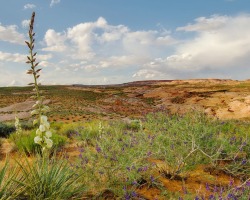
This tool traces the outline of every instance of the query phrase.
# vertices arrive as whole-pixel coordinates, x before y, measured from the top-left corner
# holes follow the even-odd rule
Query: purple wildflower
[[[131,199],[129,193],[126,192],[124,196],[124,199],[126,200],[130,200]]]
[[[136,197],[137,195],[137,194],[134,190],[131,194],[132,197]]]
[[[247,161],[246,159],[243,159],[241,164],[244,165],[248,162]]]
[[[229,186],[232,187],[233,186],[233,182],[235,181],[231,180],[230,181]]]
[[[96,146],[96,150],[99,154],[101,152],[101,148],[97,145]]]
[[[143,171],[147,171],[148,169],[148,167],[146,165],[144,168],[143,166]]]
[[[209,191],[210,191],[210,188],[208,183],[206,183],[206,190]]]
[[[228,194],[227,198],[230,199],[237,200],[236,196],[234,194],[230,193],[231,194]]]
[[[152,152],[150,150],[147,154],[147,156],[151,156],[152,154]]]
[[[138,184],[137,181],[133,181],[132,183],[133,185],[137,185]]]
[[[250,187],[250,181],[247,181],[246,184],[247,187]]]
[[[210,200],[216,200],[216,199],[214,195],[211,195],[207,198]]]

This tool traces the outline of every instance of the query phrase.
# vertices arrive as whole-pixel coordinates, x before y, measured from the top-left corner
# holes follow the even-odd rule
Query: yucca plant
[[[22,197],[27,199],[34,200],[44,200],[71,199],[80,199],[83,193],[86,189],[80,182],[81,175],[76,173],[70,166],[66,160],[61,159],[57,159],[53,156],[50,160],[42,158],[37,155],[36,160],[30,163],[27,158],[24,162],[17,162],[21,170],[23,177],[18,182],[23,188],[23,192]]]
[[[49,107],[43,104],[44,98],[41,94],[39,87],[38,78],[39,80],[41,68],[38,68],[39,62],[36,61],[36,57],[37,53],[32,51],[34,51],[35,40],[34,38],[35,34],[33,31],[34,26],[35,12],[33,12],[31,18],[29,28],[29,41],[25,41],[29,49],[29,51],[30,55],[26,57],[28,59],[26,63],[31,65],[31,69],[28,70],[27,73],[33,75],[34,81],[35,82],[28,84],[34,86],[34,90],[36,94],[35,96],[31,96],[36,100],[36,102],[33,106],[34,110],[30,113],[36,116],[36,118],[33,122],[34,125],[38,124],[38,130],[37,128],[36,135],[38,135],[34,138],[34,142],[42,146],[42,151],[43,151],[52,147],[53,143],[51,139],[52,135],[51,131],[50,130],[50,124],[46,115],[46,114],[49,110]]]
[[[16,182],[14,180],[18,179],[19,175],[16,167],[14,168],[10,168],[8,162],[6,162],[2,169],[0,171],[0,200],[3,200],[16,199],[16,198],[22,191],[22,187]]]

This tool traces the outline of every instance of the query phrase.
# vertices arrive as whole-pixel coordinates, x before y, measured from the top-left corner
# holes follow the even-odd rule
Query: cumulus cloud
[[[22,27],[25,28],[29,27],[30,20],[23,20],[21,23]]]
[[[213,31],[222,28],[228,22],[229,18],[230,17],[225,16],[213,15],[212,17],[208,18],[204,17],[200,17],[196,19],[195,18],[195,23],[186,25],[187,26],[182,27],[178,27],[177,30],[178,31],[198,31],[196,32]]]
[[[66,38],[65,34],[61,33],[56,33],[54,30],[50,29],[46,32],[44,39],[46,46],[46,47],[41,50],[47,51],[58,52],[62,52],[66,49],[66,45],[65,47],[64,43],[66,39]]]
[[[63,73],[75,73],[82,74],[87,72],[93,75],[110,72],[112,74],[119,73],[119,70],[125,70],[127,79],[165,79],[196,78],[201,78],[214,77],[219,78],[232,77],[236,78],[240,77],[245,78],[246,74],[244,71],[250,61],[250,15],[246,14],[235,16],[213,15],[209,17],[199,17],[193,22],[181,27],[177,27],[175,31],[179,33],[167,31],[165,29],[157,30],[141,30],[131,31],[128,26],[120,25],[110,25],[102,16],[96,20],[97,21],[81,23],[60,32],[51,29],[46,32],[44,39],[44,51],[48,51],[53,55],[55,54],[59,60],[68,60],[54,67]],[[178,39],[173,35],[184,35],[183,39]],[[186,32],[193,32],[194,34],[185,37]]]
[[[194,38],[187,41],[182,45],[178,47],[176,52],[179,54],[188,54],[192,56],[191,63],[193,67],[207,67],[215,69],[221,68],[225,68],[232,66],[239,66],[249,61],[250,47],[250,15],[240,15],[235,17],[215,16],[204,20],[203,26],[198,22],[192,25],[197,27],[196,32],[199,34]],[[221,25],[211,28],[211,24],[207,24],[207,21],[211,21],[215,24],[219,24]],[[206,27],[214,31],[204,31],[205,26]],[[203,27],[199,29],[198,27]]]
[[[176,30],[183,33],[191,31],[195,33],[193,37],[185,40],[176,45],[173,53],[164,57],[155,58],[143,66],[166,74],[170,74],[173,78],[198,78],[202,77],[205,78],[210,77],[223,78],[246,79],[247,77],[246,71],[250,72],[248,65],[250,62],[250,15],[246,14],[242,14],[237,16],[224,16],[214,15],[207,18],[203,17],[197,18],[194,22],[182,27],[177,28]]]
[[[59,32],[53,29],[48,29],[44,36],[41,49],[44,53],[38,55],[37,59],[44,68],[43,73],[43,77],[47,84],[56,82],[63,84],[80,83],[91,84],[106,83],[120,83],[134,80],[151,79],[172,79],[195,78],[224,78],[245,79],[249,78],[250,70],[249,66],[250,60],[250,15],[246,14],[241,14],[236,16],[213,15],[209,17],[200,17],[185,25],[177,28],[171,32],[163,29],[151,30],[132,30],[128,27],[124,25],[112,25],[107,22],[105,18],[101,17],[95,21],[80,23],[76,25]],[[17,26],[6,26],[0,25],[0,40],[23,45],[24,35],[18,33]],[[26,55],[16,53],[14,54],[0,51],[0,62],[4,63],[3,66],[10,61],[12,66],[16,63],[24,63],[26,60]],[[4,81],[20,80],[13,75],[9,75],[14,77]],[[179,38],[176,36],[184,36]]]
[[[17,53],[11,54],[13,53],[8,53],[0,51],[0,61],[2,61],[9,62],[7,61],[15,62],[19,62],[24,63],[26,60],[26,55],[24,55]]]
[[[4,41],[17,44],[24,45],[25,45],[24,41],[25,39],[24,35],[20,33],[16,30],[19,28],[15,25],[4,26],[0,24],[0,41]]]
[[[26,55],[18,53],[12,53],[4,52],[0,51],[0,61],[7,62],[24,63],[25,63],[27,59]],[[50,60],[48,59],[52,58],[52,56],[51,54],[39,54],[41,55],[37,55],[37,60],[41,61],[39,62]]]
[[[61,33],[51,29],[46,32],[44,39],[45,46],[42,50],[47,51],[60,53],[65,57],[74,61],[79,60],[79,62],[85,62],[85,64],[80,66],[83,68],[86,66],[94,66],[97,68],[112,68],[134,66],[139,66],[150,60],[156,53],[161,51],[172,44],[176,42],[167,32],[153,30],[145,31],[131,31],[128,27],[121,25],[114,26],[109,24],[103,17],[99,17],[96,21],[81,23],[69,28]]]
[[[60,3],[60,0],[51,0],[50,7],[52,7],[56,4]]]
[[[32,9],[36,7],[36,5],[32,4],[25,4],[24,7],[24,9]]]

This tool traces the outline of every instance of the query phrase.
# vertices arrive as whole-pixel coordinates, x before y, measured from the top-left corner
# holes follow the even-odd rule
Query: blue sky
[[[215,78],[225,78],[241,80],[250,79],[250,0],[244,0],[130,0],[76,0],[72,1],[66,0],[9,0],[1,2],[0,9],[0,86],[25,85],[33,79],[24,72],[30,67],[24,63],[28,50],[23,42],[27,38],[28,24],[32,11],[36,12],[35,26],[36,38],[36,49],[42,69],[41,82],[45,84],[71,84],[75,83],[88,84],[105,84],[120,83],[139,80],[166,79]]]

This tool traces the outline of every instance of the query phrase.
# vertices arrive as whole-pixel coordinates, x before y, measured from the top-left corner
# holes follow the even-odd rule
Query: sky
[[[213,78],[243,80],[250,79],[250,0],[244,0],[76,0],[72,1],[68,0],[0,0],[0,86],[22,86],[32,82],[32,77],[25,72],[31,67],[25,63],[29,51],[24,41],[28,39],[29,22],[32,12],[36,12],[34,31],[36,33],[35,50],[42,69],[40,79],[41,84],[114,84],[142,80],[162,80],[185,79]]]

